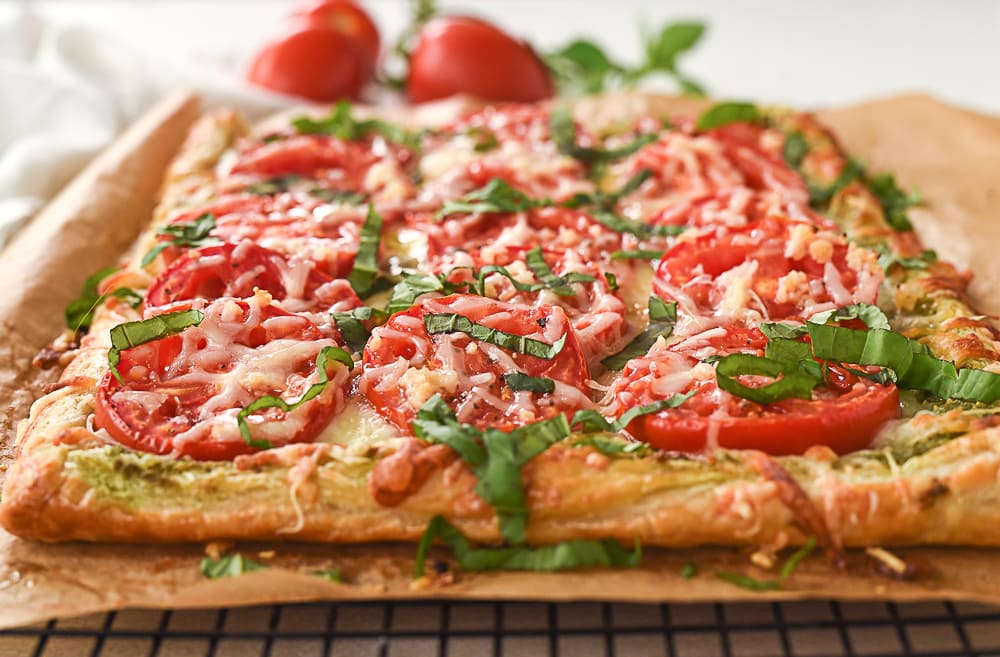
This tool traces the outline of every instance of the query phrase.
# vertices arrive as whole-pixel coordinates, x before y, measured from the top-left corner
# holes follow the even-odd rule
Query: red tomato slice
[[[656,225],[672,225],[701,228],[738,227],[749,225],[768,217],[783,216],[799,221],[810,223],[826,230],[837,231],[836,225],[820,215],[787,199],[774,191],[760,191],[742,187],[717,191],[710,195],[692,199],[682,198],[660,210],[649,218],[649,223]]]
[[[743,174],[749,187],[762,190],[768,189],[779,192],[787,199],[807,208],[809,196],[808,190],[800,174],[794,170],[785,162],[782,151],[785,141],[780,131],[749,123],[732,123],[713,130],[707,133],[722,144],[727,156]]]
[[[883,275],[872,254],[860,250],[852,252],[843,236],[803,222],[794,222],[784,216],[765,217],[750,225],[732,228],[724,226],[681,241],[665,253],[656,272],[654,288],[662,298],[676,300],[684,311],[692,315],[732,321],[806,318],[818,312],[855,303],[875,303]]]
[[[294,135],[268,142],[253,142],[239,153],[238,158],[232,165],[229,172],[235,175],[248,174],[264,178],[295,175],[320,180],[336,181],[340,189],[360,190],[368,169],[377,159],[367,143],[342,140],[322,135]]]
[[[151,284],[143,303],[145,307],[166,305],[183,300],[200,298],[209,300],[225,296],[242,298],[253,295],[255,289],[265,290],[287,310],[294,312],[320,312],[335,308],[339,311],[354,308],[363,304],[346,281],[332,278],[316,268],[316,263],[296,256],[286,256],[244,240],[238,244],[224,244],[208,246],[188,251],[168,266]]]
[[[763,406],[721,391],[709,366],[692,369],[704,356],[745,351],[760,354],[766,341],[757,329],[720,328],[709,331],[714,337],[696,337],[669,347],[657,344],[646,356],[629,361],[612,391],[618,416],[633,407],[665,399],[677,393],[695,391],[694,395],[678,408],[638,417],[626,428],[635,438],[661,449],[693,453],[717,448],[762,450],[770,454],[801,454],[812,446],[824,445],[842,454],[868,447],[881,427],[899,415],[898,391],[894,385],[884,386],[856,376],[838,367],[832,367],[832,385],[814,390],[814,400],[789,399]]]
[[[323,203],[317,199],[306,201],[287,193],[274,196],[236,196],[224,197],[210,204],[181,214],[171,220],[171,224],[190,223],[203,214],[208,213],[214,216],[216,225],[209,235],[221,241],[236,244],[248,240],[266,248],[288,256],[297,256],[317,263],[321,271],[335,278],[344,278],[350,273],[360,242],[360,230],[364,220],[362,210],[353,207],[337,208]],[[179,255],[178,249],[171,248],[164,251],[164,258],[168,263]]]
[[[602,224],[584,212],[567,208],[551,207],[521,213],[499,214],[491,213],[463,215],[454,215],[443,220],[421,215],[411,218],[418,228],[427,233],[429,245],[428,256],[434,266],[442,262],[441,258],[455,250],[471,251],[486,246],[530,249],[538,246],[575,251],[582,259],[593,262],[599,261],[609,253],[623,248],[623,236]]]
[[[518,290],[509,279],[498,273],[491,274],[485,278],[485,295],[501,301],[539,307],[545,305],[560,306],[570,320],[589,365],[596,368],[598,361],[620,349],[628,328],[626,324],[626,306],[619,293],[611,291],[603,269],[595,263],[582,261],[577,251],[543,247],[543,257],[554,274],[563,277],[572,273],[590,275],[594,281],[574,283],[569,286],[572,295],[560,295],[547,288],[532,292]],[[526,254],[530,249],[523,247],[499,247],[487,246],[470,252],[456,251],[436,268],[438,273],[450,273],[449,281],[455,283],[473,283],[472,267],[478,271],[488,265],[503,266],[522,283],[536,284],[540,282],[526,265]]]
[[[205,314],[201,324],[174,335],[123,351],[118,369],[124,382],[120,382],[109,373],[100,381],[95,400],[95,422],[125,446],[142,451],[188,457],[200,460],[224,460],[256,450],[241,438],[236,421],[237,412],[264,395],[279,396],[290,403],[298,400],[319,377],[314,361],[324,346],[340,346],[332,339],[326,338],[310,320],[268,304],[267,294],[243,299],[223,298],[207,303],[193,302]],[[273,446],[312,441],[335,414],[342,409],[350,376],[343,365],[330,365],[330,382],[321,394],[288,414],[276,409],[264,410],[248,418],[254,440],[268,440]],[[176,305],[163,310],[178,310]]]
[[[410,433],[418,410],[432,395],[439,394],[455,411],[459,421],[473,424],[481,429],[494,428],[505,431],[591,405],[585,383],[590,378],[587,366],[577,338],[561,308],[548,306],[533,308],[470,295],[455,295],[422,301],[409,310],[395,314],[382,326],[375,329],[365,349],[359,389],[381,414],[403,431]],[[491,328],[553,344],[565,335],[565,346],[553,359],[547,359],[511,351],[473,339],[463,333],[427,334],[423,316],[438,313],[454,313]],[[515,392],[504,382],[503,375],[516,372],[555,380],[555,393]]]
[[[421,28],[417,42],[410,56],[407,89],[411,101],[419,103],[459,94],[470,94],[487,100],[500,101],[531,102],[551,97],[554,90],[549,70],[527,43],[516,40],[490,23],[471,17],[450,16],[432,19]]]

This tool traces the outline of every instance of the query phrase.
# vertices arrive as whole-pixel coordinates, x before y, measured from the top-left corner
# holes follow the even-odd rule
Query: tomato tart
[[[171,166],[152,224],[118,268],[89,280],[92,292],[69,309],[63,347],[76,349],[56,388],[36,402],[18,434],[17,457],[5,478],[0,523],[28,539],[147,542],[228,540],[381,541],[443,541],[468,570],[636,565],[640,546],[820,544],[830,555],[852,546],[928,544],[998,545],[1000,536],[994,505],[1000,491],[1000,343],[997,329],[971,306],[964,292],[970,277],[921,247],[905,212],[918,199],[848,155],[812,114],[721,102],[689,116],[667,115],[656,98],[625,106],[603,101],[487,106],[429,125],[392,122],[348,104],[251,128],[226,110],[204,116]]]

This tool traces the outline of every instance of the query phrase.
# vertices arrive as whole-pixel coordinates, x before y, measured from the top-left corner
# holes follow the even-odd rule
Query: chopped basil
[[[565,416],[561,414],[553,418],[519,428],[507,434],[491,428],[481,432],[473,426],[459,423],[454,413],[437,393],[421,407],[412,425],[415,436],[431,442],[447,444],[455,450],[477,477],[476,494],[496,510],[502,536],[512,543],[524,542],[528,512],[520,470],[523,465],[555,443],[567,437],[570,432]]]
[[[403,274],[404,279],[395,285],[385,311],[389,315],[409,309],[421,295],[437,291],[444,291],[449,292],[454,290],[448,289],[446,281],[442,277],[424,273]]]
[[[553,201],[546,199],[535,200],[530,198],[522,192],[512,187],[505,180],[498,178],[493,178],[485,186],[469,193],[456,201],[447,201],[436,216],[442,218],[453,214],[468,213],[520,212],[554,205]]]
[[[244,191],[250,194],[268,196],[288,191],[291,185],[303,179],[296,175],[289,175],[272,178],[262,181],[252,183],[247,186]]]
[[[431,334],[437,334],[461,332],[476,340],[483,341],[516,352],[544,359],[553,359],[560,353],[565,345],[567,334],[562,335],[555,343],[549,344],[541,341],[492,328],[472,321],[461,315],[451,313],[425,314],[424,322],[427,332]]]
[[[701,113],[698,118],[695,126],[698,131],[708,131],[734,123],[763,123],[767,118],[756,105],[746,102],[723,102],[712,106]]]
[[[328,581],[338,583],[342,582],[342,568],[330,568],[332,569],[327,569],[312,571],[311,574],[315,576],[320,577]]]
[[[599,541],[578,539],[539,547],[517,546],[497,548],[477,548],[443,517],[439,515],[432,518],[419,543],[416,557],[415,578],[424,577],[425,563],[433,541],[439,537],[448,547],[464,571],[471,572],[494,571],[529,571],[548,572],[602,567],[621,568],[635,568],[641,564],[641,547],[637,537],[634,549],[631,553],[612,538]]]
[[[604,276],[606,280],[610,290],[613,292],[618,290],[619,286],[617,281],[617,277],[613,273],[609,272],[604,272]]]
[[[743,588],[756,591],[769,591],[781,589],[786,580],[790,577],[796,567],[817,547],[816,537],[810,536],[804,546],[791,555],[782,567],[776,580],[761,580],[735,572],[724,570],[716,570],[712,572],[717,578]]]
[[[617,191],[609,193],[599,192],[574,194],[570,199],[561,203],[563,207],[575,208],[593,206],[607,210],[611,210],[619,200],[635,191],[654,174],[650,168],[643,168],[627,180],[625,184]]]
[[[628,219],[613,213],[604,211],[599,211],[592,214],[595,219],[607,227],[619,233],[627,233],[642,238],[649,238],[655,236],[675,236],[681,234],[687,228],[677,225],[653,225]]]
[[[809,203],[813,208],[822,209],[826,208],[834,196],[856,180],[861,179],[864,174],[864,164],[854,159],[850,159],[832,184],[826,187],[817,186],[809,183]]]
[[[859,319],[869,328],[874,329],[891,330],[888,318],[883,311],[876,306],[864,303],[859,303],[815,314],[808,321],[815,324],[826,324],[832,321],[836,322]]]
[[[540,393],[552,393],[555,389],[555,383],[552,379],[545,377],[535,377],[519,372],[504,374],[503,378],[505,382],[512,390],[533,392]]]
[[[636,418],[645,415],[659,412],[663,410],[677,408],[693,396],[696,391],[691,391],[684,394],[676,394],[667,399],[629,409],[613,422],[610,422],[598,412],[590,409],[577,411],[570,422],[571,428],[580,425],[583,432],[605,432],[614,433],[622,431]]]
[[[478,152],[487,152],[499,147],[499,141],[495,133],[485,128],[479,127],[473,127],[466,130],[465,135],[474,141],[473,151]]]
[[[336,312],[330,313],[335,324],[346,344],[355,353],[361,353],[371,335],[369,330],[361,322],[374,320],[378,323],[384,322],[387,317],[386,312],[367,306],[363,306],[346,312]]]
[[[798,362],[782,359],[762,357],[744,353],[729,354],[716,362],[716,377],[719,388],[745,399],[764,405],[791,398],[811,399],[812,389],[823,381],[804,370]],[[772,383],[757,387],[746,386],[735,377],[743,375],[767,376],[776,380]]]
[[[340,203],[348,205],[360,205],[368,201],[369,195],[353,191],[328,189],[320,187],[313,187],[307,192],[311,195],[327,203]]]
[[[541,247],[535,247],[526,254],[526,262],[529,268],[541,282],[559,296],[576,296],[570,285],[571,283],[584,282],[592,282],[596,279],[592,275],[579,273],[570,273],[564,276],[559,276],[554,273],[545,261]]]
[[[695,577],[698,573],[698,569],[695,563],[691,562],[686,562],[678,574],[685,579],[691,579]]]
[[[926,269],[932,264],[936,263],[938,259],[937,253],[933,250],[923,250],[919,256],[911,257],[904,257],[894,254],[888,246],[881,246],[875,250],[879,253],[878,264],[887,273],[893,266],[898,265],[905,269],[918,270]]]
[[[602,360],[601,364],[611,370],[621,370],[629,360],[645,355],[658,338],[671,336],[676,320],[676,301],[664,301],[655,296],[650,296],[649,309],[650,322],[646,329],[634,338],[619,352]]]
[[[260,410],[268,408],[277,408],[285,413],[289,413],[323,393],[329,382],[328,368],[330,359],[346,366],[349,370],[353,370],[354,364],[352,357],[347,351],[339,347],[326,346],[321,349],[316,359],[316,368],[318,375],[318,380],[308,388],[298,401],[290,403],[279,397],[271,395],[260,397],[241,410],[236,417],[240,433],[247,445],[259,449],[270,449],[274,446],[267,440],[252,439],[247,417]]]
[[[794,340],[800,338],[807,333],[804,325],[780,323],[763,323],[759,326],[761,331],[769,340],[781,339]]]
[[[207,557],[203,558],[200,563],[200,570],[203,577],[211,579],[216,579],[241,575],[245,573],[268,569],[268,565],[250,560],[238,553],[226,555],[217,560]]]
[[[573,447],[583,447],[588,446],[593,447],[605,455],[614,456],[624,454],[645,454],[653,449],[646,443],[636,441],[628,440],[620,436],[611,436],[596,434],[574,441]]]
[[[633,259],[652,260],[658,260],[663,257],[664,251],[660,250],[640,249],[638,250],[619,250],[611,252],[609,257],[613,260]]]
[[[108,353],[108,361],[112,374],[119,382],[123,382],[118,369],[121,351],[176,334],[187,328],[200,324],[204,317],[203,313],[197,310],[185,310],[156,316],[143,320],[123,323],[110,329],[110,337],[112,345]]]
[[[157,230],[157,235],[169,237],[166,241],[161,241],[144,255],[140,263],[142,267],[148,267],[160,253],[170,246],[189,248],[195,248],[220,242],[220,240],[210,236],[210,232],[216,227],[215,216],[210,213],[204,213],[190,222],[182,222],[163,226]]]
[[[118,288],[104,295],[98,294],[98,287],[102,281],[119,270],[115,267],[107,267],[99,270],[86,279],[82,288],[80,296],[69,303],[64,310],[64,317],[67,328],[77,332],[86,330],[91,325],[96,307],[103,301],[109,297],[114,297],[123,300],[133,308],[137,308],[143,298],[141,294],[127,287]]]
[[[883,210],[886,221],[893,229],[902,232],[911,231],[913,227],[906,213],[907,209],[920,203],[922,198],[918,192],[907,193],[899,187],[893,175],[888,173],[880,173],[867,178],[867,184],[872,193],[876,196]]]
[[[366,219],[361,229],[359,249],[355,257],[352,269],[347,279],[359,297],[364,297],[371,293],[378,274],[378,256],[383,220],[380,215],[370,203]]]
[[[377,133],[387,140],[414,150],[418,149],[420,144],[420,134],[410,132],[395,124],[377,118],[361,120],[355,119],[352,114],[352,104],[347,101],[340,101],[334,107],[330,115],[318,120],[303,116],[292,120],[293,127],[301,134],[324,134],[351,141],[362,139],[373,133]]]
[[[800,132],[793,132],[786,135],[782,151],[784,159],[788,165],[794,169],[798,170],[808,154],[809,150],[808,142]]]
[[[564,107],[552,108],[550,116],[550,134],[560,153],[567,155],[590,165],[610,163],[631,155],[647,145],[654,142],[658,139],[658,135],[653,133],[639,135],[630,143],[615,149],[607,149],[579,146],[576,142],[576,128],[571,111]]]

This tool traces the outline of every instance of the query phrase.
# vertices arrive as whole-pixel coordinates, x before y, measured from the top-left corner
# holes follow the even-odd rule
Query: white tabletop
[[[922,91],[982,111],[1000,113],[1000,3],[989,0],[936,1],[922,0],[816,2],[805,0],[759,0],[752,2],[708,0],[441,0],[444,9],[487,16],[545,49],[582,34],[596,39],[621,58],[637,58],[640,20],[653,27],[682,18],[703,20],[711,27],[702,45],[684,62],[686,70],[718,96],[747,98],[807,107],[838,105],[901,92]],[[41,0],[34,3],[43,15],[61,21],[98,25],[145,51],[174,59],[196,59],[200,65],[227,69],[236,75],[257,46],[279,29],[277,25],[296,2],[260,0]],[[409,4],[404,0],[367,0],[366,4],[390,41],[406,23]],[[0,5],[0,20],[15,11],[17,2]]]

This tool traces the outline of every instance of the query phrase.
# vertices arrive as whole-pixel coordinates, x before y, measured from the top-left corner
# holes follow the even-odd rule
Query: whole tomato
[[[408,95],[413,102],[423,102],[460,93],[472,94],[492,101],[532,102],[553,96],[553,84],[548,69],[527,43],[517,40],[490,23],[472,17],[450,16],[432,19],[419,32],[416,44],[411,54],[407,82]]]
[[[327,27],[318,27],[308,23],[291,25],[292,30],[267,43],[254,59],[246,78],[257,86],[319,102],[329,102],[344,98],[357,98],[372,72],[367,53],[357,42]]]
[[[293,20],[302,20],[310,23],[317,27],[326,27],[355,41],[363,50],[372,71],[378,60],[381,42],[378,28],[368,13],[360,6],[351,0],[315,0],[304,4],[293,12]]]

